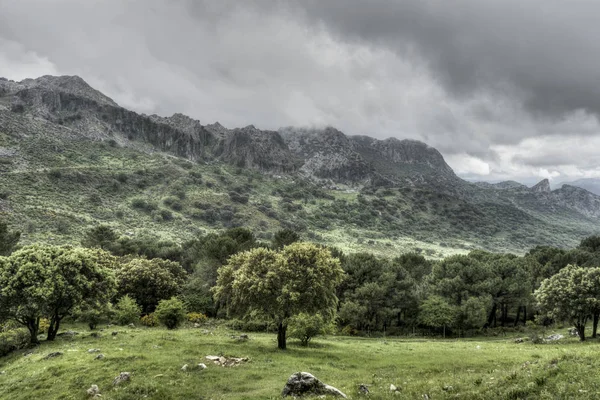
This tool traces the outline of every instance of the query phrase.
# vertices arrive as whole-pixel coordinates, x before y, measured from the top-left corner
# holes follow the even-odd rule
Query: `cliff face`
[[[302,164],[300,171],[307,176],[347,183],[368,183],[373,179],[376,173],[370,165],[356,152],[347,136],[333,128],[329,127],[324,129],[284,128],[279,131],[290,149]]]
[[[262,131],[257,129],[253,126],[248,126],[244,128],[229,130],[223,132],[224,135],[215,152],[215,156],[226,162],[239,167],[258,169],[264,172],[273,172],[282,173],[293,172],[297,167],[290,151],[288,147],[280,135],[274,131]]]

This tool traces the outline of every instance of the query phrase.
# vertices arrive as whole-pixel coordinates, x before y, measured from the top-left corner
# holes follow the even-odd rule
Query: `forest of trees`
[[[567,323],[576,327],[581,340],[585,340],[585,326],[591,320],[592,336],[596,336],[600,310],[600,237],[585,238],[577,248],[569,250],[538,246],[522,256],[474,251],[433,262],[416,253],[408,253],[389,259],[366,253],[344,254],[340,250],[302,241],[299,235],[290,229],[277,232],[269,243],[261,242],[247,229],[237,228],[201,236],[179,244],[148,237],[121,236],[108,226],[101,225],[89,230],[78,247],[40,244],[19,246],[19,234],[0,222],[0,344],[8,342],[9,333],[21,326],[27,329],[29,343],[38,343],[41,331],[49,341],[54,339],[63,320],[85,321],[92,329],[100,322],[132,323],[153,326],[161,323],[172,330],[185,320],[200,321],[210,317],[229,320],[230,325],[247,331],[258,330],[277,332],[278,348],[285,349],[287,335],[307,344],[314,335],[327,331],[350,335],[406,334],[468,336],[530,324]]]

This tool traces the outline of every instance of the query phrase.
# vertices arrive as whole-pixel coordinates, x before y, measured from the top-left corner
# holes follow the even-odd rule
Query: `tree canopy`
[[[297,242],[285,247],[280,252],[263,248],[258,248],[237,254],[231,257],[226,265],[219,269],[217,284],[214,289],[215,299],[223,303],[229,315],[241,317],[259,314],[270,319],[278,326],[278,348],[286,349],[286,332],[289,319],[301,313],[320,314],[328,320],[334,317],[337,305],[336,287],[342,279],[344,273],[338,259],[332,257],[328,250],[314,244]]]
[[[540,288],[534,293],[540,309],[545,315],[552,319],[569,321],[577,328],[581,341],[585,341],[585,327],[590,316],[596,314],[600,309],[600,268],[585,268],[569,265],[556,274],[542,282]]]
[[[33,245],[22,248],[8,257],[0,258],[0,313],[24,325],[29,329],[32,342],[36,344],[40,318],[45,317],[49,319],[48,340],[54,340],[62,319],[70,314],[78,307],[85,306],[89,308],[102,307],[114,293],[115,282],[112,269],[105,266],[117,262],[114,258],[103,251],[45,245]]]

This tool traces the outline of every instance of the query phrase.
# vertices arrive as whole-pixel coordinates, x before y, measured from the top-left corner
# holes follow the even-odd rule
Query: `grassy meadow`
[[[368,338],[331,336],[315,339],[307,349],[291,339],[287,351],[277,350],[275,334],[251,333],[248,342],[231,338],[241,333],[221,326],[204,326],[200,328],[183,328],[171,331],[161,328],[109,327],[100,332],[100,337],[93,337],[88,329],[80,325],[67,327],[78,331],[79,335],[58,337],[54,343],[44,342],[37,348],[18,351],[0,359],[0,399],[89,399],[86,390],[93,384],[98,385],[103,399],[278,399],[287,379],[293,372],[306,371],[347,394],[350,399],[365,398],[357,392],[359,383],[368,385],[371,399],[403,398],[412,399],[527,399],[594,399],[600,397],[598,343],[595,339],[584,343],[567,337],[557,342],[538,344],[528,342],[517,344],[511,336],[472,339]],[[208,355],[220,355],[249,358],[249,362],[233,368],[219,367],[204,358]],[[132,373],[131,381],[115,387],[112,380],[123,371]],[[88,353],[88,349],[99,349],[105,358],[96,361],[97,353]],[[55,358],[43,359],[47,354],[58,351],[64,354]],[[398,393],[390,392],[390,383],[399,388]],[[205,371],[195,366],[204,362],[208,367]],[[184,364],[188,365],[187,371],[181,370]]]

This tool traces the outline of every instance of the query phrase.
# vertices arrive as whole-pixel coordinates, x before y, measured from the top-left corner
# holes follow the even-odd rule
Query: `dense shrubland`
[[[491,253],[479,250],[434,261],[413,252],[389,259],[368,253],[345,254],[337,249],[302,241],[301,235],[291,229],[280,230],[269,243],[258,240],[251,231],[240,227],[198,236],[180,244],[146,237],[123,236],[107,225],[100,225],[86,232],[79,247],[37,244],[19,247],[19,233],[0,223],[0,247],[5,255],[0,257],[0,349],[2,354],[38,340],[43,331],[47,340],[54,340],[63,320],[85,322],[92,330],[101,323],[139,324],[151,327],[161,324],[172,330],[183,324],[203,324],[208,317],[230,319],[230,326],[242,329],[278,332],[278,347],[285,348],[288,335],[307,345],[314,336],[327,332],[357,335],[392,335],[396,334],[470,336],[534,325],[547,325],[554,322],[567,323],[577,328],[581,340],[585,340],[585,327],[591,320],[592,336],[596,337],[600,305],[600,237],[589,237],[572,250],[538,246],[523,256]],[[28,340],[22,339],[26,328]]]

